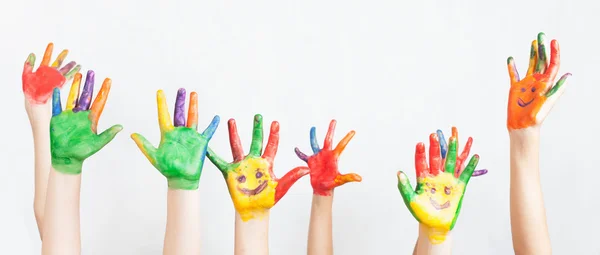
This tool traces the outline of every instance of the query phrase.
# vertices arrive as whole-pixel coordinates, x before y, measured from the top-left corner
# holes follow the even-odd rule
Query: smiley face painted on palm
[[[273,196],[276,185],[268,172],[268,162],[259,158],[253,158],[249,157],[242,161],[232,172],[228,173],[227,181],[230,188],[230,192],[238,193],[236,200],[241,203],[249,203],[259,201],[264,201],[268,204],[273,203]],[[267,199],[268,196],[272,199]]]
[[[417,188],[415,201],[409,204],[414,213],[421,219],[422,223],[432,227],[441,227],[451,225],[453,219],[456,213],[457,207],[463,194],[464,184],[459,183],[452,173],[441,172],[436,176],[427,176],[422,179],[422,184]]]
[[[533,103],[537,96],[536,92],[539,88],[543,86],[543,84],[537,84],[539,83],[534,81],[533,83],[529,84],[523,84],[519,91],[515,93],[517,102],[517,105],[524,108],[528,106],[532,103]]]

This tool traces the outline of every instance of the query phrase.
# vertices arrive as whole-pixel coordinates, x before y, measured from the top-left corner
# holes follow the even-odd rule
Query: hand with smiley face
[[[209,141],[217,128],[219,123],[219,116],[215,116],[209,126],[201,133],[197,132],[198,115],[197,94],[194,92],[191,93],[188,114],[187,125],[185,115],[185,103],[186,91],[182,87],[178,92],[175,104],[174,117],[174,121],[171,122],[164,93],[161,89],[157,93],[158,115],[161,134],[161,140],[158,148],[156,148],[146,139],[141,135],[137,133],[130,135],[142,152],[152,164],[156,168],[168,179],[168,188],[178,190],[197,190]]]
[[[333,137],[336,124],[336,120],[331,120],[329,128],[325,140],[324,147],[321,149],[318,144],[316,136],[316,129],[314,126],[310,131],[310,139],[312,150],[315,154],[310,157],[303,153],[297,148],[295,148],[295,152],[300,159],[308,163],[310,169],[311,185],[312,185],[314,194],[322,196],[331,196],[334,188],[349,182],[359,182],[363,179],[359,175],[354,173],[346,174],[341,174],[338,170],[338,159],[348,143],[351,140],[355,133],[354,131],[350,131],[338,144],[335,149],[332,150]]]
[[[565,74],[552,86],[557,75],[560,64],[560,54],[558,42],[555,40],[551,40],[550,51],[550,60],[548,64],[544,33],[538,33],[538,39],[532,42],[529,66],[525,78],[521,80],[512,57],[508,58],[507,62],[511,85],[509,94],[507,126],[509,130],[514,130],[521,129],[541,124],[556,101],[564,91],[563,85],[570,73]]]
[[[457,137],[451,137],[446,159],[442,159],[438,136],[434,133],[430,135],[429,164],[426,159],[426,152],[424,143],[417,143],[415,157],[415,164],[417,179],[417,187],[413,189],[406,175],[402,171],[398,172],[398,188],[408,209],[418,221],[429,229],[429,240],[434,244],[442,243],[445,239],[448,232],[453,229],[459,214],[465,190],[479,160],[479,156],[475,154],[463,170],[461,170],[460,156],[457,155],[458,146]]]
[[[279,123],[275,121],[272,123],[268,143],[261,157],[263,146],[263,120],[261,115],[257,114],[254,118],[254,124],[252,141],[249,154],[245,156],[242,147],[234,118],[228,121],[230,143],[233,156],[233,163],[228,163],[219,157],[209,148],[207,155],[209,159],[223,174],[227,184],[235,208],[244,222],[256,217],[260,217],[277,203],[287,192],[292,185],[300,178],[309,173],[308,167],[299,167],[295,168],[279,179],[274,174],[273,169],[273,162],[278,148],[279,136]]]

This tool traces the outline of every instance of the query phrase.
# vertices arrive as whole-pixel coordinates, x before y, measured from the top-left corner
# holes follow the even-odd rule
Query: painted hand
[[[122,125],[115,125],[98,135],[97,132],[97,124],[106,102],[111,86],[111,79],[105,79],[101,88],[92,105],[91,103],[94,84],[94,71],[88,71],[83,91],[78,99],[79,90],[82,77],[80,73],[76,74],[71,87],[66,107],[63,112],[60,97],[60,90],[55,87],[52,100],[52,117],[50,125],[51,157],[53,168],[57,171],[67,174],[80,174],[81,172],[83,161],[100,150],[114,138],[118,132],[122,130]]]
[[[466,166],[466,160],[470,152],[473,141],[472,137],[469,137],[465,146],[462,153],[457,157],[455,173],[456,177],[460,176],[460,175]],[[448,147],[442,130],[437,130],[437,135],[440,142],[440,152],[442,160],[442,166],[447,155]],[[474,177],[481,176],[487,174],[488,170],[486,169],[479,170],[475,170],[471,176]],[[457,152],[459,149],[459,143],[458,132],[456,127],[452,127],[452,136],[450,137],[455,137],[457,142]]]
[[[426,158],[425,144],[419,142],[416,147],[415,158],[415,164],[417,179],[417,185],[414,191],[406,175],[402,172],[398,172],[398,187],[405,203],[409,210],[418,221],[429,228],[429,238],[432,243],[440,243],[444,241],[448,231],[452,230],[455,224],[461,208],[462,201],[466,187],[479,160],[479,156],[476,153],[462,172],[456,171],[461,164],[457,155],[458,142],[456,137],[451,137],[448,154],[445,160],[441,157],[439,140],[436,134],[430,134],[429,167]]]
[[[338,159],[348,143],[354,135],[356,131],[350,131],[338,144],[335,149],[332,150],[333,139],[336,123],[335,119],[330,122],[329,129],[326,136],[323,149],[319,148],[316,136],[316,128],[312,127],[310,131],[310,140],[312,149],[314,154],[310,157],[303,153],[297,148],[295,148],[295,152],[300,159],[307,162],[310,170],[311,184],[312,185],[314,194],[322,196],[331,196],[334,188],[342,185],[348,182],[359,182],[363,179],[358,174],[352,173],[342,175],[338,170]]]
[[[35,54],[31,53],[25,61],[22,76],[23,92],[30,104],[45,104],[52,94],[53,88],[62,88],[65,81],[71,79],[75,73],[78,73],[81,67],[72,61],[62,67],[61,66],[68,53],[68,50],[63,50],[58,56],[54,62],[49,66],[53,48],[53,43],[49,43],[44,54],[41,64],[34,73],[33,70],[35,63]]]
[[[537,41],[533,41],[531,47],[530,61],[527,73],[524,79],[520,80],[513,58],[509,57],[507,62],[511,85],[509,94],[508,109],[507,126],[509,130],[521,129],[541,124],[556,101],[564,91],[563,85],[570,73],[564,74],[558,81],[555,86],[552,86],[557,75],[560,64],[560,54],[558,42],[555,40],[551,40],[550,58],[549,65],[547,59],[545,40],[545,35],[539,32]]]
[[[274,176],[273,169],[273,161],[278,148],[279,136],[279,123],[274,121],[271,126],[270,135],[264,152],[261,157],[263,142],[263,120],[261,115],[257,114],[254,118],[253,136],[249,154],[245,157],[234,119],[228,120],[229,136],[233,159],[233,163],[228,163],[219,157],[209,148],[207,156],[210,160],[222,173],[227,183],[228,187],[234,206],[244,222],[256,217],[261,217],[265,212],[271,208],[284,196],[292,185],[300,178],[309,173],[308,167],[299,167],[295,168],[279,179]]]
[[[143,153],[155,168],[159,170],[168,180],[168,187],[172,189],[194,190],[198,188],[201,174],[208,144],[219,123],[219,116],[215,116],[209,126],[201,133],[197,132],[198,113],[197,98],[196,92],[191,92],[188,112],[187,125],[185,118],[185,109],[184,111],[186,92],[182,87],[178,92],[175,105],[174,116],[174,126],[171,122],[164,93],[161,89],[157,93],[158,116],[161,135],[161,140],[158,148],[156,148],[146,139],[141,135],[135,133],[131,135],[132,138]]]

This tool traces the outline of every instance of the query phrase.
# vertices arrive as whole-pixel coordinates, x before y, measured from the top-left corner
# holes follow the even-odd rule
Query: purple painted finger
[[[61,68],[60,67],[59,71],[62,75],[66,75],[76,64],[76,62],[74,61],[72,61],[70,62]]]
[[[87,73],[84,87],[77,103],[77,104],[73,110],[73,112],[85,111],[89,110],[91,103],[92,96],[94,87],[94,81],[95,75],[94,71],[90,70]]]
[[[480,170],[475,170],[472,175],[472,177],[475,177],[484,175],[488,173],[488,170],[486,169],[482,169]]]
[[[296,147],[295,150],[296,155],[302,160],[306,162],[308,162],[308,156],[299,150],[300,149]]]
[[[175,104],[174,113],[174,125],[175,127],[184,126],[186,125],[185,114],[185,109],[184,111],[185,105],[186,91],[184,88],[180,88],[178,91]]]

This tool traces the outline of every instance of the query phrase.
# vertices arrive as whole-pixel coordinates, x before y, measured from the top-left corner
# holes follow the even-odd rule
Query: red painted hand
[[[333,137],[336,124],[336,120],[332,120],[322,149],[319,148],[316,137],[316,131],[315,127],[311,128],[310,134],[312,150],[315,154],[310,157],[303,153],[297,148],[294,149],[299,158],[308,163],[310,170],[311,184],[313,188],[314,194],[324,196],[331,196],[334,188],[342,185],[348,182],[359,182],[363,179],[359,175],[354,173],[346,174],[341,174],[338,170],[338,159],[348,143],[351,140],[355,133],[354,131],[350,131],[339,143],[336,148],[332,150]]]
[[[24,64],[22,76],[22,81],[23,91],[30,104],[45,104],[51,96],[54,88],[62,88],[66,80],[71,79],[75,73],[79,72],[81,67],[72,61],[62,67],[61,66],[69,51],[64,49],[50,66],[50,61],[53,48],[53,43],[49,43],[44,54],[42,61],[38,69],[34,73],[33,70],[35,63],[35,54],[31,53]]]

